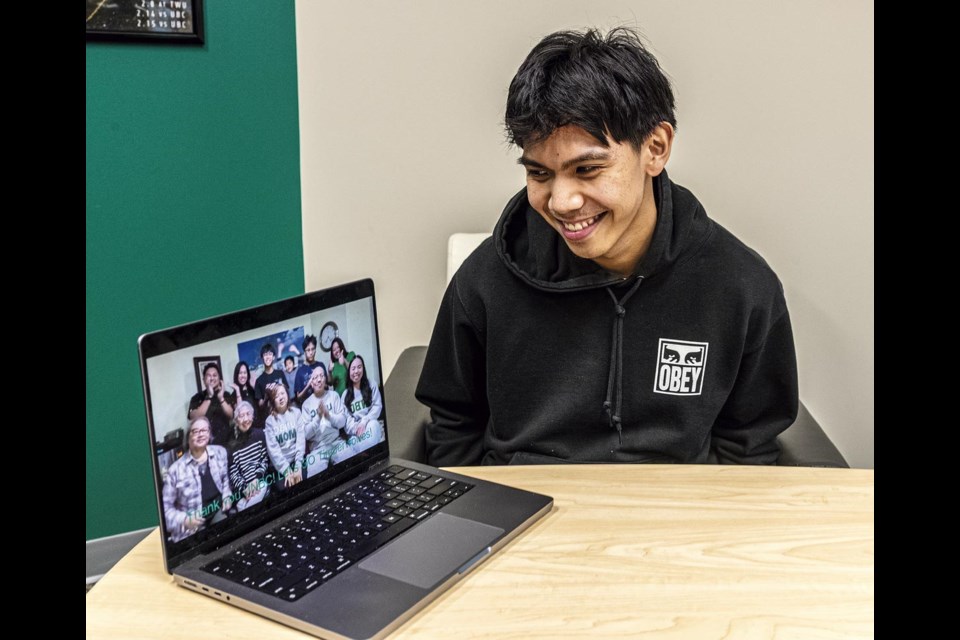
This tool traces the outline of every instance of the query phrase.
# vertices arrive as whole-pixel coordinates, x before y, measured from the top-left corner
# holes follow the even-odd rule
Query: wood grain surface
[[[567,465],[463,468],[454,471],[554,496],[554,510],[400,628],[391,638],[579,638],[583,637],[840,639],[874,637],[874,472],[870,470],[693,465]],[[110,571],[87,595],[87,638],[304,638],[305,634],[174,585],[162,567],[159,533],[153,532]]]

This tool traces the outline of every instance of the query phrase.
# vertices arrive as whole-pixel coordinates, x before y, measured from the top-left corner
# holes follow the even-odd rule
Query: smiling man
[[[509,201],[492,235],[464,263],[446,290],[416,393],[432,412],[426,435],[429,462],[436,465],[580,462],[776,463],[779,453],[776,436],[794,422],[798,407],[796,362],[789,316],[779,280],[763,259],[712,219],[691,192],[669,180],[665,169],[674,141],[676,125],[672,88],[657,62],[632,31],[617,28],[605,36],[596,31],[553,33],[534,47],[510,84],[505,121],[510,141],[520,147],[528,185]]]

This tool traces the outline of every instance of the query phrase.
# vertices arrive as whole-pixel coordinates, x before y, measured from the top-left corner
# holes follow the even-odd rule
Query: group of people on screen
[[[299,367],[291,356],[282,370],[274,367],[277,351],[273,344],[263,344],[260,355],[265,369],[254,381],[248,364],[242,360],[235,366],[231,391],[225,386],[218,364],[210,363],[203,369],[203,389],[190,399],[187,415],[189,423],[183,455],[170,466],[164,479],[163,506],[169,538],[176,543],[204,528],[263,501],[271,492],[284,490],[384,440],[381,394],[377,383],[369,378],[363,356],[348,351],[339,336],[332,341],[329,365],[317,360],[317,338],[309,334],[302,342],[304,360]]]

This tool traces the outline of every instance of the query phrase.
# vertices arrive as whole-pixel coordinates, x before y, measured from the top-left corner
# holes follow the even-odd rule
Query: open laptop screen
[[[140,345],[141,364],[167,569],[199,553],[282,513],[336,484],[349,472],[387,454],[380,359],[372,281],[365,280],[141,336]]]

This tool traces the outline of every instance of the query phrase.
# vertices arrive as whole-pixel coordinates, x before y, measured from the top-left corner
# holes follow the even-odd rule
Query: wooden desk
[[[870,470],[675,465],[588,465],[578,466],[467,468],[458,472],[555,496],[555,510],[399,629],[395,638],[578,638],[582,637],[707,638],[872,638],[874,633],[874,472]],[[159,534],[155,531],[118,564],[87,594],[87,638],[306,638],[310,636],[174,585],[162,568]]]

